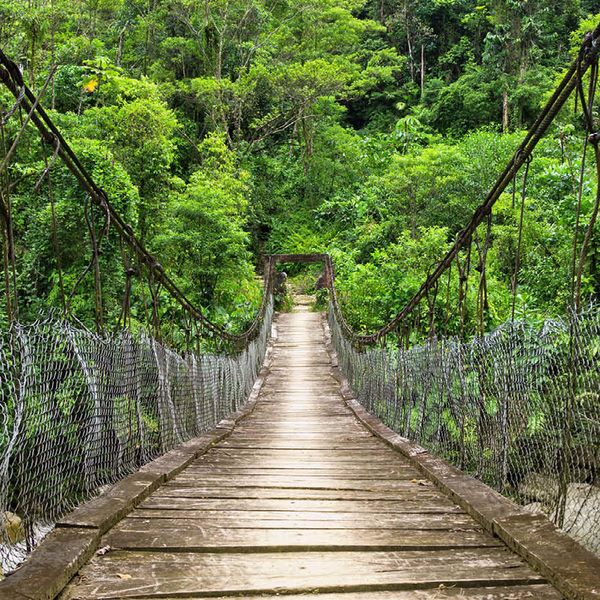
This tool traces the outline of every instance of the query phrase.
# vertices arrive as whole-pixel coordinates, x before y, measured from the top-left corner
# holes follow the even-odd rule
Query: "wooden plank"
[[[299,511],[308,512],[322,512],[364,514],[369,515],[384,512],[388,514],[398,513],[431,512],[437,513],[462,512],[462,510],[442,495],[404,499],[398,497],[391,500],[361,500],[267,499],[238,498],[234,499],[176,497],[155,494],[139,505],[141,509],[180,510],[232,510],[261,512],[266,511],[293,512]]]
[[[281,376],[274,377],[269,376],[261,390],[261,402],[267,403],[284,401],[288,402],[294,398],[301,401],[308,401],[315,396],[308,392],[310,387],[315,389],[319,386],[312,381],[309,387],[299,385],[291,385]],[[331,404],[340,393],[339,384],[334,380],[326,379],[320,389],[318,398],[319,402],[314,402],[312,407],[318,409],[320,401]],[[348,407],[341,403],[338,410],[347,411]]]
[[[142,508],[133,511],[121,523],[125,528],[129,519],[155,519],[171,523],[175,521],[190,520],[203,523],[210,520],[220,526],[230,528],[236,526],[246,529],[250,527],[276,529],[297,529],[303,527],[314,529],[340,529],[350,527],[354,529],[425,529],[429,530],[442,529],[481,529],[468,514],[459,512],[433,513],[398,513],[388,512],[374,513],[338,512],[314,511],[310,512],[292,511],[215,510],[203,510],[163,508],[159,510],[155,509]]]
[[[230,595],[318,592],[365,592],[383,590],[428,589],[444,586],[468,587],[504,584],[522,585],[543,580],[513,554],[502,548],[478,548],[457,550],[386,552],[326,552],[248,553],[131,552],[117,551],[96,557],[81,572],[81,578],[71,589],[69,598],[128,598],[142,596],[174,596],[187,594],[199,597]]]
[[[348,415],[345,411],[346,407],[335,404],[335,395],[339,392],[339,388],[333,383],[326,381],[307,381],[299,385],[292,385],[284,380],[278,381],[275,380],[266,385],[264,400],[264,404],[262,404],[262,409],[266,409],[272,406],[280,406],[287,409],[293,409],[301,406],[309,411],[317,412],[324,410],[330,410],[339,412],[343,414]],[[319,397],[319,402],[312,401],[314,397]]]
[[[357,444],[367,444],[372,447],[377,448],[379,444],[377,440],[371,435],[364,431],[360,432],[329,433],[321,432],[309,432],[298,430],[294,431],[282,431],[262,432],[258,433],[245,431],[241,431],[231,435],[228,441],[230,445],[235,445],[241,442],[255,443],[261,444],[265,442],[270,443],[275,443],[288,440],[293,441],[295,445],[301,443],[310,447],[314,445],[347,444],[351,446]]]
[[[345,422],[339,423],[349,428],[332,431],[322,424],[317,429],[317,431],[310,431],[307,426],[299,426],[292,422],[275,424],[264,428],[250,420],[245,422],[243,427],[237,428],[231,437],[246,437],[251,436],[255,438],[276,436],[290,433],[315,437],[368,438],[378,443],[381,443],[376,437],[362,428],[355,422],[348,420]],[[311,429],[317,428],[314,424]]]
[[[348,407],[334,403],[337,390],[332,387],[330,391],[321,387],[319,391],[303,388],[296,392],[287,387],[282,390],[274,388],[270,389],[267,385],[257,415],[275,417],[281,419],[290,413],[297,413],[297,419],[308,418],[323,414],[330,414],[353,419],[352,413],[348,411]],[[319,403],[310,403],[310,398],[322,393]],[[326,398],[330,393],[331,399]]]
[[[196,461],[189,466],[188,470],[192,471],[208,469],[237,469],[250,471],[257,469],[283,469],[297,471],[310,471],[314,473],[321,471],[346,472],[362,472],[369,471],[374,473],[403,472],[409,470],[418,472],[415,468],[402,462],[394,463],[387,461],[373,461],[373,463],[364,462],[332,460],[327,458],[297,461],[276,456],[269,458],[256,456],[252,454],[248,454],[235,457],[224,455],[215,455]]]
[[[294,395],[304,394],[307,399],[312,395],[324,392],[329,398],[321,398],[319,399],[330,403],[334,396],[339,389],[338,385],[333,377],[324,373],[309,378],[306,372],[303,377],[296,380],[291,379],[282,372],[278,373],[272,373],[268,382],[265,386],[266,392],[277,393],[284,393],[281,397],[270,398],[278,401],[286,399]]]
[[[139,522],[148,522],[153,527],[171,528],[184,526],[197,527],[215,526],[228,528],[283,529],[389,529],[398,531],[407,530],[434,530],[481,529],[466,513],[362,513],[301,512],[251,511],[229,510],[214,511],[207,510],[137,509],[119,524],[120,529],[128,529],[140,527]]]
[[[261,481],[267,478],[273,479],[278,478],[284,481],[295,479],[301,481],[330,481],[337,477],[346,482],[394,482],[407,481],[411,482],[414,480],[423,481],[416,471],[402,470],[386,471],[382,469],[375,473],[359,470],[342,470],[338,472],[333,469],[271,468],[267,466],[262,467],[239,469],[234,467],[226,468],[215,464],[213,468],[195,469],[181,474],[175,481],[194,480],[197,484],[202,484],[208,481],[240,478],[242,482],[250,481],[254,478]]]
[[[581,546],[566,534],[558,530],[544,515],[529,514],[498,519],[495,523],[495,528],[511,548],[517,548],[536,568],[569,597],[593,600],[600,598],[600,580],[599,575],[600,561],[597,556]]]
[[[247,420],[244,424],[244,428],[235,431],[235,435],[245,436],[250,435],[257,437],[279,433],[293,432],[323,435],[327,430],[326,422],[331,419],[330,428],[339,427],[334,435],[344,435],[349,436],[359,432],[360,437],[368,436],[376,442],[380,442],[376,437],[367,432],[355,420],[349,420],[347,416],[338,414],[333,411],[323,411],[307,413],[299,410],[297,406],[288,409],[280,406],[274,407],[270,410],[280,412],[288,422],[283,421],[265,420],[266,415],[257,414],[257,420]]]
[[[374,474],[380,473],[385,474],[392,472],[404,473],[413,468],[402,463],[392,463],[386,460],[375,460],[371,463],[364,461],[353,461],[350,457],[324,456],[320,461],[308,456],[305,460],[295,460],[287,456],[280,457],[276,455],[255,455],[252,451],[234,457],[224,454],[197,461],[187,468],[192,472],[201,472],[210,468],[227,470],[231,469],[248,470],[285,470],[292,475],[299,474],[304,471],[316,474],[320,472],[347,473],[355,473],[368,472],[370,467]],[[418,478],[425,480],[421,473]],[[412,472],[419,473],[415,468]]]
[[[329,376],[331,365],[324,351],[317,351],[310,347],[305,347],[305,349],[295,348],[291,349],[286,352],[276,352],[273,357],[276,361],[277,369],[294,368],[298,367],[307,368],[309,367],[314,368],[328,369],[327,373]]]
[[[197,461],[188,467],[193,472],[211,468],[226,470],[230,469],[251,470],[285,470],[292,474],[309,471],[315,474],[321,471],[330,471],[334,473],[353,473],[364,472],[371,467],[373,473],[404,472],[412,468],[401,463],[396,465],[387,461],[379,461],[375,460],[371,463],[348,460],[342,460],[338,457],[326,457],[318,461],[314,459],[299,461],[284,457],[272,456],[257,456],[249,453],[235,457],[224,455],[218,455],[202,461]]]
[[[263,435],[268,434],[283,434],[294,433],[317,434],[322,435],[328,433],[328,426],[321,423],[324,419],[320,416],[319,421],[315,420],[313,422],[307,421],[289,424],[271,421],[255,420],[245,422],[244,427],[235,430],[241,435],[248,435],[256,429],[260,429]],[[329,427],[341,428],[345,435],[350,435],[356,433],[364,434],[364,430],[355,422],[350,422],[346,418],[332,417],[327,417],[327,420],[331,420]]]
[[[92,556],[99,537],[99,531],[96,529],[74,528],[59,528],[51,532],[37,549],[37,553],[27,561],[9,577],[0,583],[0,600],[18,600],[21,596],[35,600],[54,598],[77,572],[80,567]]]
[[[298,404],[305,401],[305,397],[308,393],[304,391],[302,396],[294,395],[290,395],[289,399],[284,403],[267,401],[261,405],[259,412],[255,414],[258,417],[269,416],[272,418],[275,411],[279,413],[280,418],[299,420],[306,418],[311,418],[327,416],[333,416],[349,418],[348,412],[341,406],[331,405],[327,403],[317,406],[311,406]]]
[[[443,497],[443,494],[432,487],[430,492],[423,489],[387,490],[325,489],[307,489],[292,487],[288,488],[274,487],[238,487],[232,480],[229,486],[216,486],[212,487],[192,485],[188,486],[178,486],[173,483],[169,483],[158,489],[153,495],[165,497],[210,498],[273,498],[296,499],[347,500],[387,500],[396,501],[406,499],[416,500],[424,497],[437,498]]]
[[[344,432],[365,431],[358,423],[345,417],[340,417],[330,416],[326,419],[330,423],[323,423],[324,419],[322,417],[306,418],[295,422],[277,421],[259,416],[255,418],[247,420],[242,427],[236,428],[237,432],[244,433],[250,431],[254,431],[257,427],[264,433],[273,431],[274,432],[303,431],[309,433],[321,433],[329,431],[331,427],[344,427]]]
[[[268,405],[263,405],[260,412],[256,415],[257,419],[261,419],[270,416],[270,420],[273,421],[273,412],[279,413],[280,419],[286,419],[290,424],[305,419],[311,419],[320,418],[322,424],[328,420],[323,417],[336,417],[339,419],[350,419],[349,415],[338,408],[325,404],[319,407],[313,407],[311,408],[302,406],[296,401],[291,401],[285,404],[277,403],[268,403]]]
[[[264,441],[240,440],[234,440],[222,443],[224,448],[255,449],[259,450],[266,449],[276,449],[317,450],[333,450],[348,451],[359,450],[363,452],[378,451],[378,444],[370,440],[362,442],[358,440],[350,443],[343,441],[327,443],[328,441],[308,443],[303,446],[301,441],[288,441],[283,439],[278,441],[270,441],[266,438]]]
[[[57,527],[70,527],[95,528],[102,534],[120,520],[153,491],[164,481],[164,475],[150,472],[138,472],[123,479],[114,485],[104,494],[80,505],[73,511],[58,521]]]
[[[306,461],[316,461],[327,462],[336,461],[356,464],[360,463],[373,464],[390,464],[390,461],[398,461],[397,457],[393,451],[384,448],[371,455],[366,455],[359,451],[345,451],[336,449],[324,450],[316,450],[298,448],[262,449],[227,448],[221,445],[210,451],[203,457],[198,458],[193,464],[198,464],[204,460],[209,460],[213,457],[242,458],[249,458],[260,460],[273,458],[290,460],[297,464]],[[401,464],[407,464],[404,460]]]
[[[331,593],[319,594],[311,593],[305,594],[277,595],[243,596],[248,600],[405,600],[442,600],[456,598],[471,600],[561,600],[562,596],[551,586],[543,584],[531,584],[527,585],[477,588],[453,587],[442,585],[432,589],[405,591],[400,590],[391,592],[386,591],[370,592]],[[214,600],[239,600],[239,596],[218,596]],[[151,600],[157,596],[142,596],[137,600]],[[190,597],[184,597],[179,600],[194,600]]]
[[[204,522],[149,519],[128,519],[118,525],[105,535],[102,543],[113,548],[140,550],[153,549],[164,549],[168,551],[188,550],[198,552],[287,552],[291,550],[310,552],[314,551],[377,550],[432,550],[475,547],[480,548],[502,546],[501,542],[485,533],[466,529],[457,531],[445,530],[422,530],[354,529],[349,527],[338,529],[312,529],[307,526],[300,528],[278,528],[274,529],[253,527],[245,528],[220,526],[216,520],[209,527]]]
[[[402,490],[417,493],[424,488],[434,489],[433,483],[410,476],[403,479],[335,479],[326,477],[276,476],[247,476],[239,475],[234,478],[225,474],[221,477],[214,475],[203,477],[199,477],[193,474],[189,475],[184,473],[172,479],[167,485],[173,487],[195,486],[200,485],[204,487],[219,486],[242,488],[258,488],[321,490],[331,490],[368,491],[372,492]]]
[[[370,470],[354,467],[337,467],[326,464],[316,464],[310,468],[291,464],[280,466],[259,465],[255,466],[238,466],[234,463],[225,464],[221,463],[214,463],[201,466],[189,467],[181,477],[194,477],[201,481],[203,477],[235,477],[239,476],[246,477],[254,476],[287,477],[333,478],[337,477],[346,480],[356,479],[361,480],[404,479],[422,478],[416,470],[408,467],[388,468],[390,467],[376,468]]]

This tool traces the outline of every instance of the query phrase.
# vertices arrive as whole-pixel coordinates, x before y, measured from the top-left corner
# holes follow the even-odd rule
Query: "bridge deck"
[[[526,564],[502,545],[426,480],[403,458],[362,427],[342,400],[323,341],[321,316],[302,307],[295,313],[280,315],[273,365],[254,411],[228,437],[156,492],[106,534],[101,545],[111,549],[88,563],[63,593],[64,600],[107,598],[178,598],[292,595],[287,598],[392,600],[456,598],[503,599],[560,599],[560,595]]]

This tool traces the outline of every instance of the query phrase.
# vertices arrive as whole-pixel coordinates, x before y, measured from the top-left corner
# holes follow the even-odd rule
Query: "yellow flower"
[[[91,77],[90,79],[86,81],[83,85],[83,90],[89,93],[93,93],[96,89],[98,86],[99,82],[97,78],[95,77]]]

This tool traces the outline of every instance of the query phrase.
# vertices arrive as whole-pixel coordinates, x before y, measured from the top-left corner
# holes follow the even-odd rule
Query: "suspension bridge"
[[[600,137],[595,128],[594,102],[598,71],[600,27],[585,37],[578,55],[503,172],[448,251],[407,305],[380,330],[367,334],[354,332],[346,320],[336,287],[334,264],[328,255],[271,255],[263,262],[264,289],[260,310],[246,331],[236,334],[214,323],[192,303],[111,204],[43,108],[42,99],[25,85],[17,65],[0,51],[0,81],[15,99],[2,114],[4,156],[0,167],[4,290],[9,326],[0,336],[0,557],[5,578],[0,583],[1,600],[238,597],[353,599],[475,598],[487,599],[600,599],[600,495],[597,476],[600,463],[600,382],[594,345],[600,338],[600,312],[581,295],[586,261],[600,206],[600,190],[586,223],[575,223],[572,264],[572,308],[564,317],[533,326],[514,318],[493,332],[485,332],[486,262],[493,206],[522,172],[521,225],[523,220],[528,167],[537,144],[570,98],[577,97],[585,129],[584,156],[590,153],[600,174]],[[31,323],[20,323],[9,163],[23,136],[37,130],[42,148],[52,149],[34,189],[45,185],[52,208],[51,167],[60,159],[93,203],[85,207],[91,251],[90,262],[80,279],[93,278],[96,332],[84,327],[69,310],[70,298],[64,295],[63,310]],[[311,299],[297,297],[293,312],[274,314],[273,287],[278,263],[320,262],[330,302],[326,314],[310,310]],[[105,323],[100,267],[103,242],[112,234],[120,241],[126,275],[121,314],[114,332]],[[476,277],[480,329],[477,336],[446,336],[435,328],[436,312],[455,312],[463,330],[468,276]],[[148,331],[130,330],[133,278],[148,286]],[[177,306],[182,343],[180,348],[161,337],[161,291]],[[437,297],[441,281],[454,267],[458,272],[458,306],[449,306]],[[519,235],[512,286],[516,296],[521,248]],[[8,134],[3,130],[12,118],[19,122]]]

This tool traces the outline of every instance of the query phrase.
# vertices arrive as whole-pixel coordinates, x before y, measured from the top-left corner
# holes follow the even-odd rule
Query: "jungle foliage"
[[[250,320],[260,300],[260,285],[255,276],[260,254],[274,252],[330,252],[337,266],[339,290],[352,326],[370,331],[395,314],[414,293],[482,199],[577,49],[583,33],[599,21],[596,0],[417,0],[0,0],[0,47],[21,66],[27,84],[39,91],[56,65],[42,103],[116,207],[194,302],[204,307],[212,319],[238,329]],[[89,276],[78,283],[91,254],[84,211],[86,198],[59,160],[50,169],[51,185],[35,186],[53,149],[41,146],[33,130],[28,130],[13,158],[6,182],[14,212],[20,317],[29,321],[70,295],[73,312],[85,322],[93,321],[93,282]],[[570,301],[570,269],[584,126],[572,105],[561,114],[537,150],[528,175],[517,303],[518,314],[532,319],[563,312]],[[487,267],[487,328],[499,324],[510,315],[522,179],[517,180],[516,199],[508,192],[495,209]],[[102,241],[102,293],[109,323],[118,319],[126,273],[122,248],[112,234]],[[600,238],[591,239],[583,285],[586,298],[600,291]],[[592,163],[584,167],[581,232],[586,224],[597,188]],[[143,323],[149,300],[139,292],[132,305],[133,322]],[[7,123],[2,142],[8,148],[20,125],[17,117]],[[467,312],[476,313],[476,281],[467,291]],[[444,320],[445,331],[456,333],[459,316]],[[454,272],[448,285],[449,303],[458,292]],[[5,90],[0,92],[3,113],[14,103]]]

